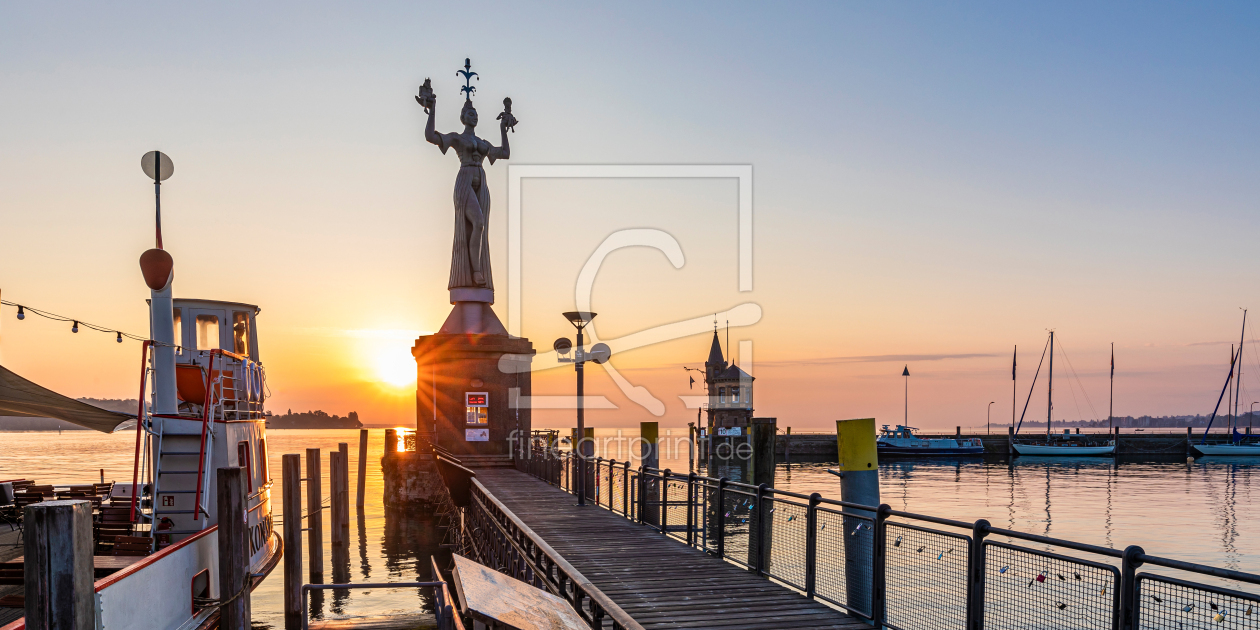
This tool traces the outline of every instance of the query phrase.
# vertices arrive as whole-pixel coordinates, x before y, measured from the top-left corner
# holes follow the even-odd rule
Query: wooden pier
[[[500,502],[586,578],[645,628],[720,628],[730,630],[767,630],[795,627],[847,629],[870,628],[868,624],[804,596],[795,591],[596,506],[576,507],[575,497],[526,473],[506,468],[478,468],[476,479]]]

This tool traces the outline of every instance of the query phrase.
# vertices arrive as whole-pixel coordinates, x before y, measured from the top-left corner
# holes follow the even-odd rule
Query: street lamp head
[[[567,338],[562,337],[555,340],[553,344],[553,350],[560,355],[566,355],[572,350],[572,342]]]
[[[593,312],[566,312],[562,315],[571,322],[574,326],[580,330],[590,323],[597,314]]]
[[[590,357],[593,362],[597,364],[601,364],[605,362],[610,358],[611,352],[610,347],[606,344],[602,343],[598,343],[591,347]]]

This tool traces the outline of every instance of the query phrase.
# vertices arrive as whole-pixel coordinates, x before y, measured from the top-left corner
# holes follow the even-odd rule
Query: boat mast
[[[1243,309],[1244,311],[1242,330],[1240,333],[1240,339],[1236,358],[1237,368],[1237,387],[1235,388],[1234,415],[1233,413],[1235,424],[1238,420],[1238,410],[1239,400],[1241,393],[1241,382],[1243,347],[1245,341],[1246,321],[1247,309]],[[1235,429],[1231,429],[1230,438],[1232,443]]]
[[[1049,437],[1051,433],[1052,410],[1053,406],[1052,402],[1053,382],[1053,366],[1054,344],[1054,331],[1050,330],[1050,355],[1048,385],[1048,399],[1047,422],[1047,436]]]
[[[1115,370],[1114,357],[1114,343],[1112,341],[1111,346],[1110,386],[1109,401],[1109,435],[1114,433],[1113,422],[1114,396],[1114,374]]]
[[[1231,344],[1231,350],[1229,390],[1229,398],[1226,399],[1227,415],[1227,424],[1231,440],[1232,440],[1233,424],[1233,413],[1234,409],[1231,407],[1229,399],[1234,397],[1234,381],[1236,377],[1236,352],[1234,344]]]

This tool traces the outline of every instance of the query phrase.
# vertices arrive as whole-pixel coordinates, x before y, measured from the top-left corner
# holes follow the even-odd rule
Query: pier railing
[[[470,535],[469,547],[476,561],[565,599],[592,628],[603,628],[606,621],[610,621],[614,630],[643,630],[641,625],[580,573],[487,490],[475,477],[472,481],[471,498],[463,527]]]
[[[1150,555],[1136,545],[1121,550],[994,527],[985,519],[969,522],[894,510],[888,505],[870,506],[697,475],[634,466],[627,462],[592,458],[587,461],[587,499],[594,504],[855,615],[892,630],[958,630],[1060,628],[1112,630],[1141,630],[1161,628],[1260,628],[1260,596],[1203,582],[1205,577],[1260,586],[1260,576]],[[517,461],[517,468],[572,493],[576,484],[576,458],[570,453],[538,449]],[[1160,574],[1141,570],[1153,566]]]

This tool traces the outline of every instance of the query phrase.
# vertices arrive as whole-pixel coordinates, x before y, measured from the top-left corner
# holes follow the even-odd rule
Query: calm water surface
[[[1252,480],[1260,466],[1257,458],[1205,458],[1192,463],[1115,463],[1105,458],[1018,458],[1013,461],[949,460],[880,463],[882,500],[896,509],[969,521],[986,518],[996,526],[1116,548],[1140,544],[1148,553],[1251,572],[1260,572],[1260,508],[1252,500]],[[351,548],[335,553],[326,541],[326,581],[421,581],[429,579],[428,562],[440,543],[431,523],[386,515],[382,507],[380,460],[383,449],[383,431],[373,429],[370,441],[366,509],[351,526]],[[69,431],[62,433],[0,433],[0,478],[27,477],[46,483],[84,483],[96,480],[102,467],[107,479],[122,481],[131,479],[135,438],[134,432],[106,435],[88,431]],[[312,607],[319,617],[330,618],[428,609],[414,589],[391,591],[348,591],[329,595]],[[335,430],[271,430],[268,435],[272,472],[279,475],[281,454],[304,453],[306,448],[336,449],[339,442],[349,443],[351,477],[357,475],[358,431]],[[839,498],[839,480],[825,471],[829,464],[779,465],[775,486],[798,493],[818,492],[829,498]],[[262,627],[282,627],[281,576],[278,568],[253,594],[254,619]],[[663,453],[662,466],[687,471],[686,450]],[[629,450],[610,445],[604,454],[624,460]],[[281,499],[278,475],[272,491],[278,521]],[[324,488],[328,488],[326,454]]]

